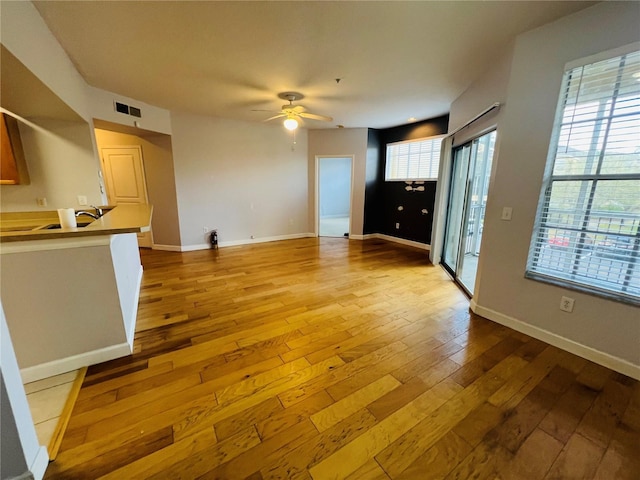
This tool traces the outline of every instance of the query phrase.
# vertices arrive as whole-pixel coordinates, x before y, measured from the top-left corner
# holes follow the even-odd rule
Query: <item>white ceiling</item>
[[[240,120],[261,121],[270,116],[268,112],[256,112],[252,109],[279,109],[285,103],[276,96],[281,91],[298,91],[306,96],[300,103],[312,112],[335,118],[330,124],[307,120],[304,125],[310,128],[343,126],[381,128],[403,124],[408,118],[425,119],[448,113],[451,102],[497,59],[512,39],[518,34],[584,8],[595,2],[563,1],[471,1],[393,1],[361,2],[339,1],[260,2],[182,1],[38,1],[34,4],[83,77],[91,85],[164,108]]]

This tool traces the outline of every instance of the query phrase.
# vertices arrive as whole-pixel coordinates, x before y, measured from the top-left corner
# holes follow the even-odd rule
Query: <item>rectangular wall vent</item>
[[[141,109],[119,102],[115,101],[114,104],[115,111],[132,116],[139,118],[141,118]]]
[[[115,110],[120,113],[129,114],[129,106],[125,104],[119,102],[115,102]]]

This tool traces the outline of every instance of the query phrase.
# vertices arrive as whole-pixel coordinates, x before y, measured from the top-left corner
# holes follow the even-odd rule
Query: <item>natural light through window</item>
[[[400,180],[436,180],[438,176],[442,136],[438,136],[416,140],[393,143],[387,145],[386,168],[385,178],[387,181]]]
[[[547,169],[528,260],[527,277],[556,283],[634,303],[640,303],[640,52],[635,52],[571,69],[565,73],[557,118],[553,132]]]

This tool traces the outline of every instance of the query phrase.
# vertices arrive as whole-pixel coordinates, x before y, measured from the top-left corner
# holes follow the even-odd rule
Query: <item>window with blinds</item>
[[[437,180],[440,157],[441,144],[443,136],[387,144],[386,167],[385,179],[388,181],[401,180]]]
[[[570,69],[565,74],[549,152],[547,169],[527,264],[526,277],[550,282],[636,304],[640,303],[640,51]]]

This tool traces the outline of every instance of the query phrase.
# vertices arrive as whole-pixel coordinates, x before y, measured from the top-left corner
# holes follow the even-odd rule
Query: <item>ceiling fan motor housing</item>
[[[282,92],[278,94],[279,99],[280,98],[292,102],[304,98],[304,95],[298,92]]]

